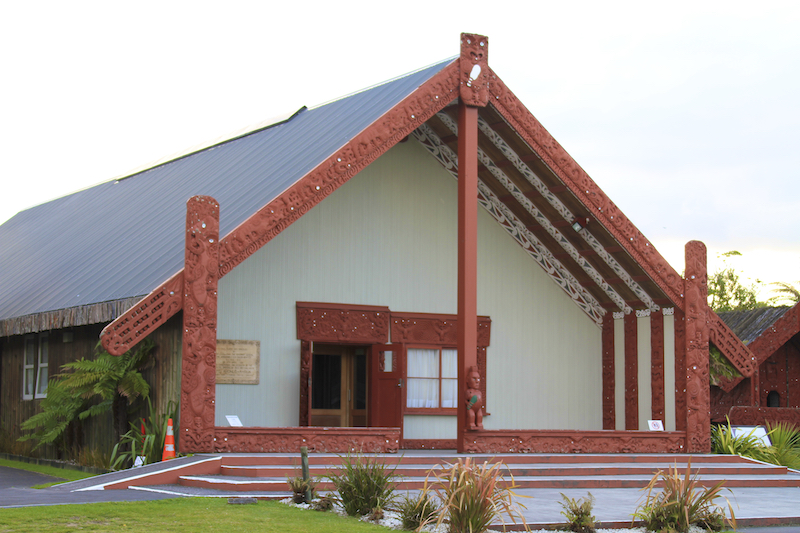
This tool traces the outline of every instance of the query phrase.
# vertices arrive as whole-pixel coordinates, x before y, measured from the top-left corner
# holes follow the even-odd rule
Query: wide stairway
[[[690,460],[692,473],[698,474],[701,483],[708,486],[724,480],[726,487],[800,487],[800,473],[778,466],[760,463],[736,456],[714,455],[606,454],[521,454],[460,456],[452,452],[407,451],[403,454],[378,455],[378,459],[397,470],[399,490],[421,489],[430,471],[436,471],[468,456],[472,462],[503,462],[505,479],[520,489],[557,489],[644,488],[658,470],[667,471],[676,465],[682,477]],[[132,488],[192,496],[247,496],[261,498],[283,498],[290,495],[286,477],[300,476],[300,454],[225,454],[204,456],[207,460],[193,463],[184,468],[171,468],[169,475],[139,475],[127,482],[105,488]],[[321,491],[332,490],[332,485],[323,477],[340,467],[342,458],[334,454],[309,454],[310,474],[321,479],[317,489]]]

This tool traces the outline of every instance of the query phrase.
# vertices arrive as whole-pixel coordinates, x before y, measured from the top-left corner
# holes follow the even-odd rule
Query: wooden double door
[[[400,345],[347,345],[314,343],[312,352],[310,425],[334,427],[402,427],[402,403],[404,382],[401,368],[402,350]]]

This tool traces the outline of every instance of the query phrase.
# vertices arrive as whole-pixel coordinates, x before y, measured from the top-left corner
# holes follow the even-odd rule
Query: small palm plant
[[[431,490],[441,503],[441,507],[437,514],[429,519],[428,523],[436,522],[437,528],[447,519],[450,533],[484,533],[497,518],[505,525],[505,516],[516,524],[518,519],[527,528],[522,510],[524,506],[513,501],[513,497],[520,497],[513,490],[515,486],[512,475],[510,483],[506,483],[501,471],[505,466],[502,462],[491,465],[487,462],[480,465],[474,463],[468,458],[459,460],[448,469],[440,472],[430,471],[429,476],[435,477],[429,488],[426,479],[426,490]]]
[[[701,484],[697,472],[692,476],[690,459],[683,477],[679,474],[677,464],[666,473],[658,471],[643,490],[647,491],[644,501],[633,514],[634,518],[643,521],[647,530],[671,533],[687,533],[690,526],[694,525],[707,529],[718,531],[726,524],[735,530],[736,522],[733,510],[728,501],[729,518],[725,516],[725,509],[714,502],[723,488],[724,481],[720,481],[711,487],[707,487]],[[664,484],[661,492],[654,492],[658,484]]]

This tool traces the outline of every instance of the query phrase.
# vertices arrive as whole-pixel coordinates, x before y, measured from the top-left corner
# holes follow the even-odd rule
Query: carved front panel
[[[350,452],[377,453],[396,453],[399,448],[400,433],[398,429],[386,428],[296,428],[239,428],[217,427],[215,429],[214,453],[297,453],[301,446],[307,446],[310,453],[338,453],[342,454]]]
[[[664,368],[664,329],[663,314],[659,311],[655,311],[650,313],[651,337],[651,383],[652,419],[665,421],[665,391]]]
[[[684,451],[685,434],[681,432],[652,432],[584,431],[518,430],[484,430],[469,434],[465,444],[467,453],[679,453]]]
[[[800,409],[792,408],[773,408],[750,406],[735,406],[730,409],[729,417],[732,425],[765,425],[768,423],[772,425],[782,422],[794,425],[800,428]]]
[[[382,344],[388,342],[390,314],[388,308],[345,306],[337,307],[331,304],[316,304],[297,303],[297,333],[298,339],[309,340],[317,342],[345,342],[371,344]]]
[[[685,333],[685,319],[683,311],[676,309],[674,314],[675,348],[675,396],[676,430],[681,431],[685,431],[686,427],[686,367],[685,354],[686,350]]]
[[[300,401],[299,426],[308,426],[310,423],[310,400],[312,356],[311,342],[306,340],[301,340],[301,358],[300,381]]]
[[[212,197],[196,196],[187,201],[186,240],[183,299],[183,341],[181,387],[180,446],[182,452],[210,452],[214,450],[214,441],[217,309],[219,214],[219,205]]]
[[[603,430],[614,430],[616,425],[615,406],[615,371],[614,348],[614,329],[612,313],[606,313],[603,319],[602,334],[603,396]]]
[[[709,335],[708,322],[706,248],[704,244],[698,241],[690,241],[685,248],[686,261],[685,296],[684,308],[685,312],[686,356],[686,397],[687,421],[686,426],[688,453],[709,453],[710,447]]]
[[[625,365],[625,426],[626,430],[639,430],[638,398],[638,340],[637,319],[634,313],[624,316],[624,343]]]

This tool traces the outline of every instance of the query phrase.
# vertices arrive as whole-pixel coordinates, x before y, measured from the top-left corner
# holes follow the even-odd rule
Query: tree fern
[[[22,423],[21,429],[32,432],[19,440],[33,440],[37,442],[34,449],[44,444],[63,443],[61,438],[70,423],[107,413],[113,409],[115,440],[128,429],[127,410],[128,402],[138,398],[149,398],[150,387],[139,371],[150,364],[150,354],[154,346],[152,340],[146,339],[138,345],[136,350],[117,357],[100,350],[99,342],[95,359],[81,359],[61,366],[62,372],[52,377],[48,383],[47,396],[41,403],[42,411]]]

